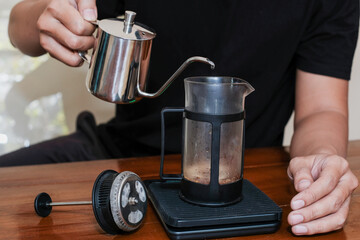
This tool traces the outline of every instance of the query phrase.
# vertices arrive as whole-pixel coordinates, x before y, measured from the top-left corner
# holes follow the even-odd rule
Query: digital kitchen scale
[[[180,181],[173,180],[169,181],[153,180],[144,181],[148,194],[148,196],[154,207],[168,235],[172,239],[193,239],[216,238],[229,237],[258,234],[273,233],[279,228],[281,221],[282,209],[265,194],[250,182],[247,180],[243,180],[243,198],[240,202],[227,206],[218,207],[200,206],[186,202],[179,197],[180,185]]]

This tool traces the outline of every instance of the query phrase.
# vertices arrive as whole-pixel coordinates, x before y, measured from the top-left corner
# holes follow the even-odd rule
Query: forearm
[[[323,153],[326,154],[333,154],[345,157],[347,152],[348,132],[348,81],[344,80],[305,72],[298,69],[297,73],[296,88],[295,110],[294,133],[291,144],[291,157],[306,156]]]
[[[304,156],[318,154],[333,154],[341,156],[345,158],[347,153],[348,133],[348,115],[335,111],[326,110],[328,111],[322,111],[307,117],[297,122],[294,127],[294,134],[292,139],[290,151],[291,157]]]
[[[8,32],[10,40],[15,47],[25,54],[32,56],[38,56],[47,52],[41,47],[39,37],[39,31],[37,27],[37,21],[39,17],[46,7],[49,0],[24,0],[13,7],[11,12],[9,21]]]

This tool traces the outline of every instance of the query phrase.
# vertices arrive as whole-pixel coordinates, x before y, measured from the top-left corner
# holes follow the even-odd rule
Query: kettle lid
[[[136,15],[136,13],[132,11],[125,11],[125,16],[124,20],[116,18],[110,19],[104,19],[98,22],[98,26],[104,31],[116,37],[119,37],[123,39],[132,40],[150,40],[154,38],[156,34],[152,29],[144,25],[139,23],[135,24],[134,20]]]

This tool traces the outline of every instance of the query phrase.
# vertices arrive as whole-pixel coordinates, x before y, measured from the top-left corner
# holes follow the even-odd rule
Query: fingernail
[[[83,12],[83,16],[85,20],[91,21],[95,21],[96,19],[96,13],[94,9],[84,9]]]
[[[303,216],[299,214],[295,214],[295,215],[290,216],[290,221],[292,225],[293,225],[303,222],[304,218]]]
[[[302,200],[297,200],[293,202],[292,202],[291,206],[293,210],[296,210],[301,208],[305,206],[305,202]]]
[[[309,180],[301,180],[298,184],[298,188],[302,190],[303,190],[309,187],[311,183],[310,182]]]
[[[293,233],[298,234],[303,234],[308,232],[308,231],[307,227],[306,227],[302,225],[297,225],[299,226],[294,226],[292,229]]]

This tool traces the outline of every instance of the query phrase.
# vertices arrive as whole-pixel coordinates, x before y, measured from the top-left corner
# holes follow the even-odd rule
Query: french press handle
[[[185,109],[183,108],[163,108],[161,112],[161,155],[160,174],[160,179],[163,180],[181,180],[182,178],[182,174],[183,170],[181,166],[181,174],[165,174],[163,173],[163,169],[165,153],[165,113],[180,113],[185,111]]]

